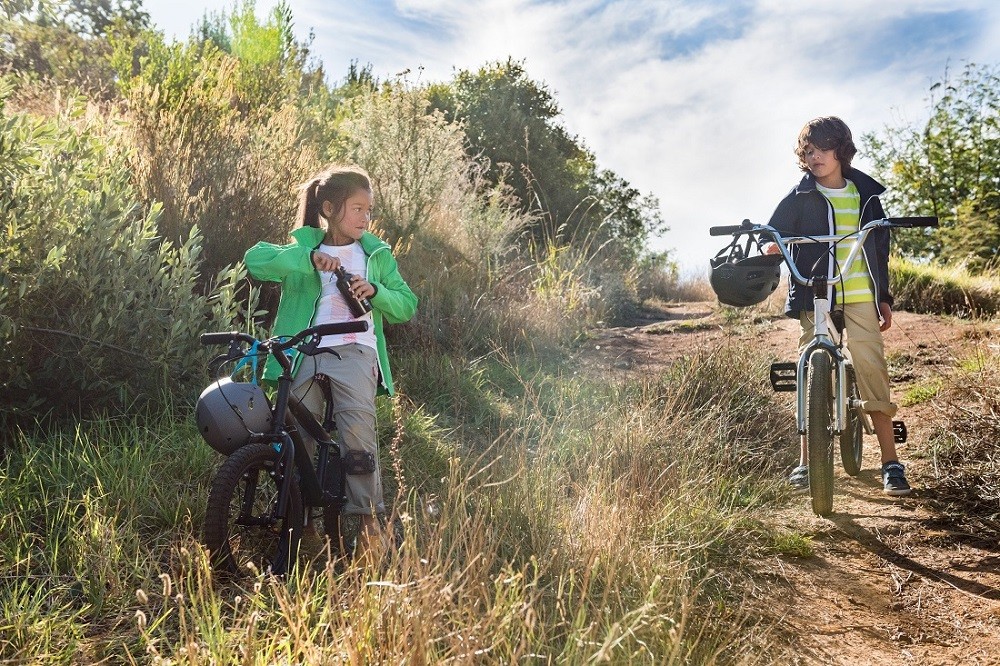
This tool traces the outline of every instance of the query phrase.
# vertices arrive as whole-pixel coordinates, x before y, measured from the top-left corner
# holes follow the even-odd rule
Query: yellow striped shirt
[[[863,253],[859,253],[852,265],[848,268],[843,265],[855,243],[857,235],[837,244],[836,256],[837,264],[845,280],[836,279],[835,287],[837,291],[836,302],[852,303],[871,302],[875,300],[871,281],[864,258]],[[817,188],[830,202],[834,210],[835,234],[840,235],[858,231],[860,211],[860,194],[852,181],[846,179],[846,187],[839,189],[827,188],[817,184]]]

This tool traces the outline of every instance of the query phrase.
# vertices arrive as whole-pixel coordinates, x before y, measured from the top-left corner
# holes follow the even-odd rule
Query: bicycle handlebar
[[[935,227],[939,226],[938,218],[934,216],[905,216],[901,217],[884,218],[866,223],[862,228],[869,227],[906,228]],[[775,232],[776,230],[767,225],[759,225],[751,224],[749,220],[744,220],[742,224],[736,225],[713,226],[708,229],[711,236],[736,235],[765,232]]]
[[[858,254],[868,234],[878,228],[903,228],[938,227],[938,218],[933,216],[909,216],[873,220],[862,225],[857,231],[842,235],[816,235],[812,236],[786,235],[769,225],[753,224],[746,220],[740,225],[717,226],[709,228],[709,233],[714,236],[733,235],[734,239],[741,235],[761,234],[775,243],[795,282],[807,286],[814,286],[813,278],[806,278],[800,273],[789,252],[789,246],[804,243],[827,243],[834,246],[853,236],[855,240],[853,246],[844,262],[846,266],[851,265]]]
[[[939,226],[939,221],[937,217],[933,216],[909,216],[905,217],[886,218],[886,221],[890,223],[888,226],[893,227],[906,228],[931,227],[935,228]]]
[[[228,344],[235,341],[245,342],[250,345],[255,341],[254,337],[244,333],[233,331],[231,332],[215,332],[202,334],[199,339],[202,345],[215,345]]]
[[[364,332],[368,330],[368,321],[351,321],[344,322],[320,324],[303,330],[285,342],[280,342],[277,336],[267,341],[272,352],[277,352],[291,348],[310,336],[314,336],[318,338],[328,335],[333,335]],[[243,342],[247,344],[252,344],[258,340],[247,333],[233,331],[229,332],[221,332],[205,333],[200,336],[200,342],[204,345],[210,345],[231,344],[237,342]]]

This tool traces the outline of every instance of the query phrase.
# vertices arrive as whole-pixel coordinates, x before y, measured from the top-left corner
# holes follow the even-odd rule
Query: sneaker
[[[904,496],[910,494],[911,488],[905,477],[905,469],[903,464],[897,461],[892,461],[882,465],[882,477],[884,485],[884,493],[891,496]]]
[[[804,490],[809,488],[809,480],[808,467],[805,465],[800,465],[795,467],[788,479],[788,483],[796,490]]]

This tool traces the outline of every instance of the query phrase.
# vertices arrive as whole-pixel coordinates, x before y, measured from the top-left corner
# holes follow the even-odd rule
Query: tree
[[[930,87],[930,115],[924,127],[886,127],[882,133],[865,135],[864,139],[876,165],[875,175],[890,187],[885,203],[897,214],[937,215],[941,222],[941,230],[921,235],[916,233],[896,236],[903,253],[919,257],[933,257],[944,261],[974,259],[989,260],[996,249],[976,244],[975,248],[968,245],[969,238],[987,238],[996,235],[991,229],[998,216],[1000,181],[1000,75],[996,68],[968,64],[955,81],[947,70],[942,80]]]
[[[7,46],[0,49],[0,72],[18,72],[35,79],[49,80],[58,84],[69,83],[88,92],[107,95],[112,91],[113,71],[109,61],[112,50],[107,40],[113,35],[136,34],[148,26],[149,17],[142,9],[140,0],[4,0],[3,13],[0,17],[0,44]]]
[[[664,230],[657,203],[653,196],[643,197],[626,181],[612,171],[598,169],[594,155],[558,122],[561,110],[546,85],[530,79],[522,63],[510,59],[488,64],[475,72],[460,71],[449,85],[429,86],[428,95],[432,107],[443,112],[446,119],[462,122],[467,136],[469,155],[485,161],[485,177],[495,185],[507,181],[520,202],[523,211],[535,217],[534,236],[586,239],[594,247],[601,247],[608,240],[634,258],[650,235]]]

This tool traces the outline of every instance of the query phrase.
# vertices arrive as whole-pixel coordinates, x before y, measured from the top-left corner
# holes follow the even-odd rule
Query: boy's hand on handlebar
[[[769,242],[762,245],[762,250],[763,254],[769,255],[774,254],[779,254],[780,252],[779,248],[777,244],[773,242]]]
[[[892,326],[892,310],[890,304],[886,302],[881,302],[879,305],[879,311],[882,321],[880,325],[880,332],[885,332]]]
[[[319,271],[331,272],[337,269],[341,264],[338,258],[316,250],[311,253],[311,260],[314,267]]]

